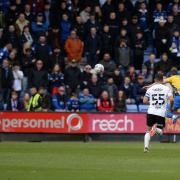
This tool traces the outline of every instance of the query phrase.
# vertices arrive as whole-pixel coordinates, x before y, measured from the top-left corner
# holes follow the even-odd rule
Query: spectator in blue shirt
[[[52,100],[52,104],[55,111],[66,111],[67,109],[67,103],[66,105],[67,101],[67,98],[65,92],[65,88],[66,87],[63,86],[59,87],[59,89],[58,94],[57,92],[54,96],[53,94]]]
[[[93,95],[89,93],[89,89],[88,88],[84,88],[82,92],[83,93],[80,93],[79,99],[80,107],[80,111],[83,112],[89,112],[96,111],[95,103],[95,99]]]
[[[9,43],[5,43],[7,44],[2,48],[0,50],[0,67],[4,58],[5,59],[8,58],[9,54],[12,49],[12,44],[8,42]]]
[[[68,111],[73,112],[78,112],[79,110],[79,98],[78,100],[77,95],[73,92],[71,96],[67,102],[67,107]]]

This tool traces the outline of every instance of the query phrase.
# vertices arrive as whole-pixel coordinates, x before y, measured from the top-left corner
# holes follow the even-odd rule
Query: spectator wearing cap
[[[82,61],[81,60],[84,47],[84,43],[81,41],[77,35],[76,31],[72,30],[68,39],[66,40],[65,45],[65,49],[67,53],[67,57],[70,62],[74,59],[78,62]]]
[[[166,26],[165,25],[166,20],[162,17],[160,17],[159,21],[159,25],[156,27],[155,32],[155,42],[157,53],[157,57],[158,57],[164,52],[168,52],[168,51],[170,36],[169,32]]]
[[[98,34],[97,35],[97,31],[95,27],[92,27],[90,31],[90,35],[88,35],[86,40],[85,43],[85,50],[87,59],[87,63],[93,67],[94,67],[96,63],[97,64],[99,60],[99,56],[101,51],[102,43],[101,45],[101,40]]]
[[[64,81],[66,85],[68,95],[72,93],[70,92],[75,92],[79,91],[80,86],[82,77],[80,76],[82,75],[77,63],[76,60],[71,60],[73,61],[68,65],[70,66],[65,69],[65,81]]]
[[[133,61],[134,61],[133,63],[135,67],[136,70],[141,70],[144,59],[144,50],[146,49],[146,45],[144,37],[142,32],[140,31],[139,30],[136,34],[135,40],[133,44],[135,45],[133,45],[134,47],[134,56]]]
[[[133,96],[135,100],[136,104],[141,104],[143,103],[143,99],[145,91],[143,88],[145,86],[144,77],[141,73],[140,75],[138,75],[137,81],[133,86]]]
[[[105,54],[104,52],[103,58],[99,63],[103,65],[104,67],[104,74],[107,76],[112,76],[114,71],[116,68],[116,64],[115,63],[111,58],[110,54],[106,52]]]
[[[50,91],[52,94],[53,95],[57,93],[58,91],[58,89],[59,87],[64,85],[64,75],[61,71],[61,69],[59,65],[60,64],[55,64],[51,73],[48,74],[48,78]]]
[[[112,98],[110,98],[110,96],[108,92],[109,91],[104,90],[101,94],[97,101],[97,107],[98,111],[103,112],[113,112],[114,108],[114,102]]]
[[[30,23],[28,22],[30,21],[26,20],[24,13],[20,13],[18,17],[18,18],[15,23],[17,31],[18,31],[18,34],[19,36],[22,35],[25,25],[26,26]]]
[[[36,46],[35,47],[35,55],[36,59],[40,59],[42,60],[44,64],[44,68],[48,70],[49,70],[51,64],[50,61],[50,56],[52,55],[52,51],[51,47],[47,44],[46,36],[45,35],[41,35],[38,40],[38,42]]]
[[[1,90],[0,95],[0,107],[1,105],[0,109],[6,110],[7,108],[7,104],[9,100],[10,96],[11,88],[12,90],[13,80],[14,80],[13,77],[12,69],[10,68],[10,64],[8,60],[9,59],[4,59],[2,65],[2,67],[0,69],[0,75],[1,73],[0,80],[0,84],[1,82],[0,87],[1,87],[0,92]]]
[[[65,87],[64,86],[60,86],[58,90],[58,93],[54,94],[52,97],[52,105],[54,110],[57,111],[66,111],[67,109],[67,98],[65,90]]]
[[[38,13],[36,17],[36,20],[32,22],[32,25],[31,26],[33,34],[36,38],[37,40],[39,36],[44,33],[48,30],[48,25],[44,19],[44,18],[42,13]]]
[[[48,76],[47,71],[43,68],[43,64],[44,66],[42,59],[41,61],[40,59],[36,61],[34,69],[33,67],[29,75],[28,81],[28,85],[30,88],[33,87],[38,87],[36,88],[43,87],[47,87],[48,83]]]
[[[95,99],[92,94],[89,93],[89,89],[88,88],[84,88],[82,92],[80,93],[79,98],[79,107],[81,112],[92,112],[96,111],[95,102],[96,102]]]

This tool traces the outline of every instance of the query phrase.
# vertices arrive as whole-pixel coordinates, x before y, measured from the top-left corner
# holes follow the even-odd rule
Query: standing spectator
[[[79,91],[80,86],[81,82],[81,72],[78,66],[77,67],[77,62],[73,60],[70,64],[69,68],[68,66],[67,69],[65,71],[65,81],[66,87],[68,91],[68,94],[72,94],[70,93],[73,92]]]
[[[28,3],[24,5],[24,11],[25,19],[29,21],[29,23],[31,23],[33,19],[33,15],[31,11],[31,8],[30,3],[29,5]]]
[[[20,13],[17,20],[16,19],[15,25],[16,23],[16,28],[18,32],[18,35],[22,35],[24,27],[28,25],[29,23],[28,19],[27,21],[24,14],[22,13]]]
[[[126,77],[127,75],[130,79],[132,83],[136,82],[137,78],[137,74],[134,66],[129,66],[128,70],[126,74]]]
[[[80,111],[83,112],[92,112],[96,111],[95,103],[95,99],[92,94],[89,93],[89,89],[88,88],[84,88],[82,92],[80,93],[79,100]]]
[[[165,25],[169,32],[169,35],[172,36],[174,31],[174,30],[178,28],[178,26],[175,22],[174,20],[174,16],[171,14],[169,15],[168,15],[166,24]]]
[[[126,6],[125,8],[125,3],[121,1],[118,5],[117,17],[119,22],[123,22],[121,21],[125,18],[127,18],[129,21],[131,17],[131,14],[129,10],[127,10]]]
[[[7,110],[10,111],[14,111],[12,112],[19,111],[22,109],[22,106],[19,100],[19,97],[17,92],[16,91],[12,91],[11,94],[11,96],[9,100],[8,99]]]
[[[22,100],[22,109],[23,111],[27,111],[28,109],[28,108],[30,97],[29,93],[25,93]]]
[[[79,112],[79,99],[78,99],[76,94],[74,93],[72,93],[68,101],[67,102],[67,110],[71,112]]]
[[[97,99],[99,97],[102,90],[102,87],[98,80],[98,79],[97,75],[93,74],[91,77],[91,78],[88,84],[88,88],[91,94]]]
[[[10,65],[8,59],[4,59],[2,64],[2,68],[0,69],[1,71],[0,81],[1,85],[0,83],[1,90],[0,97],[1,95],[0,99],[1,109],[2,109],[6,110],[7,108],[7,104],[9,100],[10,96],[11,88],[12,90],[13,80],[14,80],[13,77],[12,71],[10,67]]]
[[[171,58],[172,56],[172,61],[174,66],[180,66],[180,61],[179,63],[180,57],[180,33],[178,29],[175,29],[173,33],[173,35],[170,41],[171,41],[170,50]]]
[[[115,84],[116,84],[117,87],[120,87],[121,83],[122,85],[123,79],[123,74],[120,68],[116,68],[114,71],[113,76],[112,76]]]
[[[157,28],[155,30],[155,41],[157,53],[157,57],[159,57],[163,52],[167,52],[168,51],[169,41],[170,35],[168,30],[165,25],[166,20],[162,18],[160,18],[159,21],[159,26],[157,26]]]
[[[104,88],[105,89],[109,92],[110,99],[111,97],[114,101],[117,95],[118,89],[114,82],[113,78],[111,77],[110,76],[107,80],[107,83]]]
[[[23,84],[22,85],[24,74],[23,75],[23,71],[20,70],[20,66],[18,64],[14,64],[12,72],[13,74],[13,80],[14,78],[12,89],[17,92],[19,98],[21,93],[21,92],[23,88],[22,86]]]
[[[59,65],[60,64],[55,64],[53,68],[52,73],[51,72],[48,76],[50,91],[52,94],[53,95],[57,93],[59,88],[59,87],[64,85],[64,75],[61,71],[61,69]]]
[[[173,17],[174,15],[174,21],[178,26],[179,28],[180,26],[180,14],[178,6],[176,4],[173,6],[172,13]]]
[[[103,112],[112,112],[114,109],[114,104],[113,99],[110,98],[108,91],[103,91],[101,94],[100,98],[97,100],[97,107],[98,111]]]
[[[85,64],[82,74],[82,78],[81,89],[82,89],[87,86],[89,81],[90,81],[92,74],[91,72],[92,70],[91,66],[87,64],[86,66]]]
[[[32,22],[32,26],[31,24],[32,28],[31,26],[33,34],[36,38],[36,41],[40,35],[44,33],[48,30],[48,25],[44,20],[43,15],[42,13],[38,13],[36,17],[36,20]]]
[[[87,58],[87,62],[92,68],[98,63],[99,57],[101,50],[101,42],[100,38],[97,34],[97,31],[95,27],[92,27],[90,30],[90,35],[87,37],[85,45],[85,49]]]
[[[31,87],[30,91],[31,95],[28,105],[27,110],[28,112],[33,111],[33,112],[40,111],[42,110],[41,101],[42,97],[41,96],[38,92],[37,88],[35,87]]]
[[[111,35],[109,27],[108,25],[104,25],[103,30],[101,37],[103,47],[102,45],[102,52],[100,53],[104,54],[105,52],[109,52],[112,57],[113,53],[113,48],[112,33]]]
[[[8,58],[9,54],[12,49],[12,44],[9,42],[7,42],[4,47],[0,49],[0,67],[4,59]]]
[[[126,99],[124,91],[120,91],[122,90],[118,91],[118,93],[117,97],[115,101],[115,112],[126,112]]]
[[[82,41],[81,41],[77,35],[76,31],[72,30],[70,34],[70,37],[66,40],[65,45],[65,49],[67,53],[68,60],[71,61],[74,59],[75,60],[78,62],[80,62],[82,57],[83,49],[84,45]]]
[[[63,14],[62,17],[62,21],[61,19],[59,27],[60,31],[61,46],[62,47],[64,47],[65,42],[70,34],[70,32],[72,25],[70,21],[69,22],[69,18],[67,14]]]
[[[134,56],[133,61],[134,59],[134,65],[136,70],[141,70],[144,59],[144,50],[146,49],[146,45],[145,40],[143,36],[143,33],[140,31],[136,33],[136,36],[134,44]]]
[[[126,98],[126,102],[127,104],[131,104],[135,103],[135,101],[133,97],[133,88],[130,78],[126,76],[124,79],[124,81],[121,86],[120,89],[120,90],[124,91]]]
[[[165,74],[169,72],[172,66],[171,60],[169,59],[167,53],[163,53],[161,56],[161,57],[160,61],[156,63],[156,72],[160,71],[161,72]]]
[[[37,60],[35,66],[31,71],[29,75],[28,84],[30,88],[32,87],[36,87],[38,88],[42,86],[45,87],[47,87],[48,81],[48,76],[47,72],[43,67],[43,61],[41,60]]]
[[[20,38],[22,44],[23,44],[27,42],[30,43],[31,46],[33,43],[34,42],[33,37],[30,31],[29,26],[24,26],[22,34]]]
[[[51,47],[49,47],[48,43],[47,45],[46,37],[45,35],[41,35],[39,38],[38,44],[36,45],[35,50],[35,55],[37,59],[41,59],[43,61],[44,67],[45,69],[49,70],[50,66],[50,57],[52,53]]]
[[[34,15],[38,13],[43,11],[44,5],[44,0],[37,0],[39,1],[35,0],[27,0],[27,3],[30,4],[31,10],[33,14]]]
[[[123,68],[128,69],[126,68],[130,65],[131,61],[131,50],[129,46],[128,46],[126,41],[125,39],[121,39],[119,44],[116,48],[116,60],[117,64],[122,66]]]
[[[151,71],[148,71],[148,69],[145,65],[144,67],[143,65],[141,73],[144,77],[144,80],[145,84],[149,84],[153,82],[153,75]]]
[[[83,23],[86,23],[90,17],[91,6],[90,8],[90,6],[86,6],[84,10],[80,12],[80,16]]]
[[[112,76],[114,71],[116,68],[116,64],[115,63],[111,58],[110,54],[106,52],[107,53],[104,53],[103,57],[103,61],[102,59],[99,63],[103,65],[104,67],[104,72],[106,76]]]
[[[134,84],[133,89],[133,95],[135,99],[135,101],[137,105],[142,104],[143,104],[143,99],[145,92],[146,91],[142,88],[145,86],[144,77],[144,76],[140,74],[138,77],[137,82]]]
[[[67,97],[65,92],[65,88],[64,86],[60,86],[58,90],[58,93],[54,94],[52,98],[52,105],[54,110],[57,111],[66,111],[67,109]]]

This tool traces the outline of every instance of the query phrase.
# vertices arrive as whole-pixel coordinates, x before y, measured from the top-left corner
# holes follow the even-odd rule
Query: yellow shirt
[[[170,77],[165,79],[165,81],[171,83],[175,89],[176,88],[178,90],[180,90],[180,75],[174,75]]]

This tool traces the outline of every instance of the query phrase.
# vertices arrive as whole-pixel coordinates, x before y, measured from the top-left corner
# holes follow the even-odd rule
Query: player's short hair
[[[163,73],[160,73],[160,72],[155,75],[155,80],[158,81],[163,81]]]

